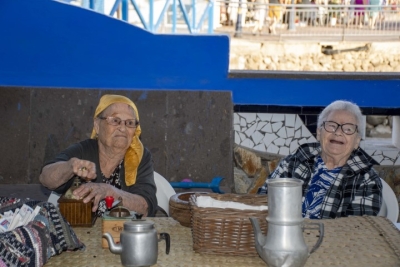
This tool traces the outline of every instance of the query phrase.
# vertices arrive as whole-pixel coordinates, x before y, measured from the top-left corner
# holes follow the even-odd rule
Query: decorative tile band
[[[294,152],[301,144],[309,142],[317,142],[316,138],[310,131],[298,114],[282,114],[260,113],[234,113],[234,125],[235,143],[239,145],[263,152],[278,154],[284,156],[288,155]],[[400,165],[400,150],[395,150],[391,149],[387,150],[368,150],[365,151],[382,165]]]

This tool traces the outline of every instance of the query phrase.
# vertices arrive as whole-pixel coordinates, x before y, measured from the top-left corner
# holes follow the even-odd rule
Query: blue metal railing
[[[114,16],[119,8],[121,15],[121,19],[125,21],[129,21],[129,7],[131,4],[143,27],[147,30],[154,33],[158,31],[166,15],[168,16],[171,11],[171,33],[177,33],[177,24],[183,24],[178,22],[178,12],[180,11],[182,15],[180,22],[184,22],[190,34],[200,32],[203,24],[208,20],[207,29],[207,33],[212,34],[214,26],[213,13],[214,15],[214,0],[201,1],[202,3],[206,2],[206,5],[203,11],[199,10],[198,0],[190,0],[190,4],[186,4],[181,0],[166,0],[158,17],[155,16],[154,0],[145,1],[149,6],[148,20],[141,9],[139,4],[141,0],[115,0],[110,12],[108,15]],[[98,12],[105,13],[104,8],[104,0],[63,0],[66,2],[75,2],[83,7],[92,9]],[[188,9],[191,11],[189,15]]]

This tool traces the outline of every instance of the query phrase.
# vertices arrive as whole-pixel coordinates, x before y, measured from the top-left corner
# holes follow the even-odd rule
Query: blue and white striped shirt
[[[328,170],[324,162],[320,156],[318,156],[315,163],[315,170],[305,197],[303,198],[302,209],[302,214],[304,218],[316,219],[320,219],[321,212],[322,202],[328,190],[336,178],[338,174],[342,168],[340,167],[330,170]]]

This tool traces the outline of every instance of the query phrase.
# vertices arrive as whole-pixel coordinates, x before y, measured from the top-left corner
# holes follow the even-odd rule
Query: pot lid
[[[143,219],[138,219],[140,220],[131,220],[124,223],[124,230],[136,232],[139,232],[147,230],[154,229],[154,222]]]

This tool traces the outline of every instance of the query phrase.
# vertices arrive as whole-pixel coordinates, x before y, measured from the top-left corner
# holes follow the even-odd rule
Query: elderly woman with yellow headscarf
[[[48,188],[60,194],[64,194],[72,185],[77,176],[86,181],[73,191],[73,196],[78,199],[82,199],[86,203],[93,200],[93,211],[100,217],[106,210],[104,198],[111,195],[115,199],[122,199],[123,206],[146,216],[154,216],[157,204],[152,154],[144,147],[139,138],[141,131],[139,123],[139,115],[135,104],[128,98],[118,95],[105,95],[101,98],[94,115],[94,125],[91,138],[72,145],[58,155],[52,160],[45,163],[39,178],[40,182]]]

